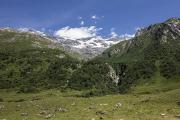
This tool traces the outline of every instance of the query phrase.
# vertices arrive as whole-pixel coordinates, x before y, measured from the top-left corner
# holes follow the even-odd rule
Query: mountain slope
[[[17,88],[22,91],[27,92],[37,88],[46,87],[60,87],[66,85],[68,79],[71,75],[77,68],[80,62],[77,58],[76,54],[72,54],[71,52],[67,51],[59,44],[55,43],[49,39],[33,33],[34,34],[8,29],[0,30],[0,86],[1,89],[8,88]]]
[[[59,37],[52,38],[55,40],[59,43],[61,43],[65,48],[69,48],[70,50],[75,51],[82,55],[83,56],[85,57],[83,58],[89,59],[93,58],[99,55],[100,54],[106,49],[113,45],[118,43],[118,42],[126,40],[131,38],[133,37],[129,35],[125,35],[120,37],[116,36],[118,37],[103,38],[99,36],[92,37],[88,38],[80,39],[70,39]]]
[[[162,79],[161,83],[168,83],[164,81],[170,81],[173,83],[180,83],[179,79],[180,75],[180,19],[176,18],[172,18],[162,23],[152,25],[137,32],[136,36],[130,40],[124,41],[117,44],[104,51],[101,55],[92,60],[94,64],[98,65],[99,64],[104,64],[104,65],[108,64],[112,66],[117,75],[116,80],[118,77],[118,83],[117,87],[119,92],[127,92],[131,88],[141,83],[155,82],[157,80]],[[108,74],[108,71],[102,75],[101,72],[104,68],[99,70],[100,76],[104,76]],[[167,84],[162,84],[165,86]],[[89,74],[88,73],[83,74]],[[73,79],[72,80],[74,83]]]

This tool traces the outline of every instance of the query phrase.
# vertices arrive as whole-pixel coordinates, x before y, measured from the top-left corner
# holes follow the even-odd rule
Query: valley
[[[90,38],[78,40],[59,38],[54,38],[54,36],[49,36],[39,31],[24,29],[18,30],[10,28],[4,28],[0,30],[0,120],[43,120],[47,119],[52,120],[180,120],[180,18],[171,18],[163,22],[150,25],[137,31],[136,35],[132,38],[126,37],[113,40],[111,39],[106,40],[97,38]],[[81,48],[74,50],[78,45],[83,47],[86,52],[78,52]]]
[[[164,92],[160,92],[151,94],[142,94],[132,93],[121,95],[108,95],[100,97],[85,98],[79,97],[74,97],[82,93],[77,91],[70,91],[62,92],[58,90],[54,90],[42,91],[38,93],[33,93],[27,94],[17,93],[11,90],[7,91],[3,90],[0,91],[1,96],[0,109],[0,119],[3,120],[43,120],[47,119],[52,120],[75,120],[73,119],[80,120],[115,120],[179,120],[180,114],[180,100],[180,88]]]

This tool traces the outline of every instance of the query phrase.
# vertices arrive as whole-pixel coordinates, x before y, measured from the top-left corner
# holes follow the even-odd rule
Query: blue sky
[[[79,27],[86,26],[84,27],[95,26],[98,28],[104,28],[101,30],[101,34],[109,34],[112,30],[119,34],[126,34],[124,33],[132,34],[135,32],[135,28],[139,27],[143,27],[149,25],[153,23],[161,22],[171,17],[180,17],[180,0],[0,0],[0,27],[13,27],[17,28],[24,27],[32,28],[40,30],[45,30],[46,32],[58,30],[64,27],[69,26],[70,28]]]

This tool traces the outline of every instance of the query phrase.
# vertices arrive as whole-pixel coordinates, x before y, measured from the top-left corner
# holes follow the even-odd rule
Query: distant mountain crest
[[[127,34],[120,36],[114,36],[107,38],[103,38],[100,36],[96,36],[87,38],[77,39],[69,39],[65,37],[52,36],[45,34],[46,33],[34,29],[24,28],[15,29],[11,28],[7,27],[9,28],[1,28],[0,30],[23,33],[31,34],[35,35],[48,39],[53,42],[58,43],[65,47],[65,48],[76,52],[80,54],[85,58],[92,58],[100,54],[106,49],[115,44],[116,44],[121,41],[127,40],[133,37],[133,35],[129,35]]]

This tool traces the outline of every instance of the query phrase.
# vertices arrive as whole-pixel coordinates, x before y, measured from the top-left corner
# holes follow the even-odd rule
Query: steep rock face
[[[119,82],[119,77],[120,76],[116,75],[116,71],[113,69],[111,65],[107,64],[109,68],[109,75],[114,83],[118,84]]]

